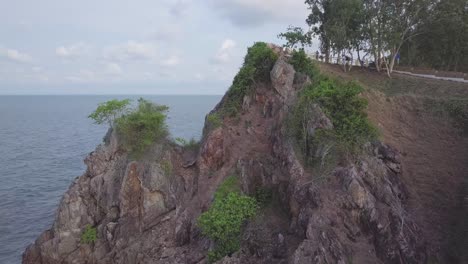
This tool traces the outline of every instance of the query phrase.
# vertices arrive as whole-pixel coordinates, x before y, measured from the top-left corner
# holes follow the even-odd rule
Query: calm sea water
[[[27,245],[32,242],[42,231],[51,227],[59,200],[74,178],[81,175],[85,169],[83,158],[101,142],[107,128],[93,124],[87,117],[95,108],[98,103],[115,98],[128,98],[137,99],[139,96],[0,96],[0,263],[13,264],[21,262],[21,255]],[[168,123],[172,136],[185,138],[200,137],[205,116],[215,105],[220,100],[220,96],[144,96],[145,98],[170,107]]]

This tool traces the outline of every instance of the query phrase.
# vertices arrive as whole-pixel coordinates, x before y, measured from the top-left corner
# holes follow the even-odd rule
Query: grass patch
[[[173,167],[171,162],[167,160],[164,160],[160,162],[161,169],[162,169],[165,176],[171,176],[173,172]]]
[[[239,250],[242,227],[246,220],[254,216],[258,208],[257,202],[254,198],[241,194],[237,177],[231,175],[221,184],[216,192],[214,201],[209,210],[200,215],[197,224],[200,228],[203,234],[215,242],[215,247],[208,254],[208,261],[212,263]]]
[[[89,244],[95,242],[97,238],[97,232],[96,228],[88,224],[89,225],[86,225],[85,229],[82,234],[81,237],[81,243]]]
[[[222,126],[223,122],[221,116],[217,113],[211,113],[207,116],[206,121],[208,126],[210,130],[217,128],[221,126]]]
[[[449,99],[445,100],[441,99],[425,99],[424,104],[425,108],[434,113],[440,117],[446,117],[446,116],[450,117],[455,127],[459,128],[463,131],[464,135],[468,135],[468,99]]]

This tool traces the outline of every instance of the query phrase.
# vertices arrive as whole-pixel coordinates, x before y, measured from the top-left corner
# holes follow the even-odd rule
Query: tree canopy
[[[278,36],[287,40],[286,46],[294,47],[300,42],[301,38],[315,36],[319,38],[321,52],[325,55],[325,59],[328,63],[332,52],[339,55],[346,54],[352,55],[357,53],[359,61],[361,58],[361,54],[370,55],[373,59],[378,72],[385,69],[390,77],[396,63],[401,59],[401,63],[417,66],[424,66],[447,70],[468,70],[468,15],[468,0],[453,0],[447,1],[431,0],[304,0],[310,12],[305,21],[311,29],[307,32],[302,32],[300,28],[291,26],[286,33],[282,33]]]
[[[98,124],[108,123],[113,128],[114,121],[121,116],[128,112],[128,107],[131,101],[130,99],[126,99],[122,100],[113,99],[103,103],[100,103],[95,111],[88,116],[90,118],[94,120]]]

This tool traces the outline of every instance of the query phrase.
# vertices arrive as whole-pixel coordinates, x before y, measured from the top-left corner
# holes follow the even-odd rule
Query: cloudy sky
[[[0,94],[221,94],[226,91],[240,66],[247,47],[258,41],[282,43],[276,36],[290,24],[304,27],[307,10],[303,0],[137,0],[133,1],[113,0],[0,0]]]

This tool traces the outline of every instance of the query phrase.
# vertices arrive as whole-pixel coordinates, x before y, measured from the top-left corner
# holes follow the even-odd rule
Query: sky
[[[0,0],[0,94],[223,94],[229,87],[243,60],[247,47],[258,41],[283,44],[276,36],[290,25],[306,27],[305,20],[308,10],[303,0],[137,0],[133,1],[111,0]]]

